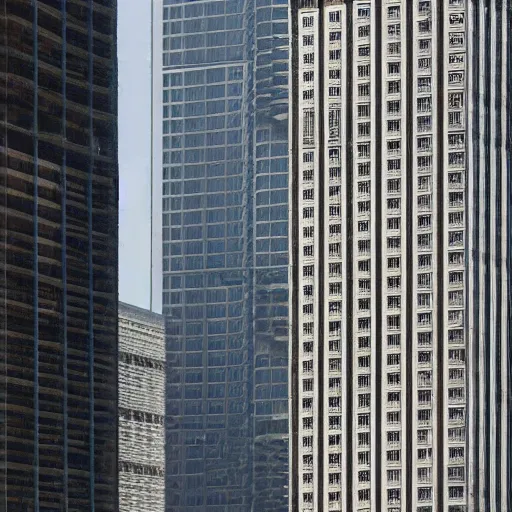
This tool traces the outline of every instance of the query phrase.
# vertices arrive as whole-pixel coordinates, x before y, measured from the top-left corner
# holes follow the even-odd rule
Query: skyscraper
[[[294,239],[298,240],[294,272],[295,291],[292,372],[293,379],[292,510],[419,512],[505,511],[511,509],[510,372],[511,128],[511,3],[506,1],[440,0],[323,1],[303,0],[293,6],[293,113]]]
[[[0,92],[0,284],[0,502],[6,512],[78,511],[113,512],[117,509],[117,140],[116,2],[112,0],[58,1],[2,0],[0,10]]]
[[[233,0],[186,2],[178,0],[154,1],[153,32],[153,309],[158,310],[161,303],[166,320],[167,365],[166,441],[167,511],[197,510],[243,512],[251,510],[279,512],[288,510],[288,389],[289,261],[288,213],[289,205],[288,166],[289,8],[283,0]]]
[[[164,459],[165,363],[164,323],[161,315],[127,304],[119,303],[119,482],[119,512],[163,512],[165,492]]]

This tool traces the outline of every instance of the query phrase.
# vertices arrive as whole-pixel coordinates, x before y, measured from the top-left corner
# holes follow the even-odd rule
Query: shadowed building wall
[[[116,0],[58,1],[1,0],[0,5],[0,452],[0,501],[8,512],[76,511],[112,512],[117,510],[117,223],[118,218]]]

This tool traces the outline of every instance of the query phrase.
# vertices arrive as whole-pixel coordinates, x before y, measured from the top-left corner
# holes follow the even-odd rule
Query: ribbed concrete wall
[[[120,304],[119,309],[119,486],[120,512],[162,512],[164,508],[164,418],[165,404],[164,400],[165,374],[164,327],[162,317],[136,307]]]

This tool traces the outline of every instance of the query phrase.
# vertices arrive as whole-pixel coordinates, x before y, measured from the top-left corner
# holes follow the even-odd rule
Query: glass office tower
[[[288,510],[288,322],[289,240],[288,133],[289,33],[287,3],[279,0],[235,0],[184,2],[177,0],[154,1],[153,46],[153,309],[161,307],[166,318],[167,376],[166,426],[167,446],[167,511],[198,510],[240,512],[252,510],[278,512]]]
[[[117,220],[118,214],[116,0],[74,0],[58,1],[2,0],[0,14],[0,188],[0,509],[7,512],[53,512],[57,511],[112,512],[117,510]]]

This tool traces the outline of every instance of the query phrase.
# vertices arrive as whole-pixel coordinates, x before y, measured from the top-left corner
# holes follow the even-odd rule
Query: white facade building
[[[477,512],[510,510],[510,359],[510,132],[510,38],[512,12],[510,2],[457,0],[303,1],[294,7],[294,173],[296,254],[295,285],[295,334],[292,370],[295,380],[291,511]]]
[[[119,469],[119,512],[163,512],[165,508],[165,479],[164,475],[165,463],[165,444],[164,427],[165,405],[165,356],[164,323],[161,315],[130,305],[119,303]]]

